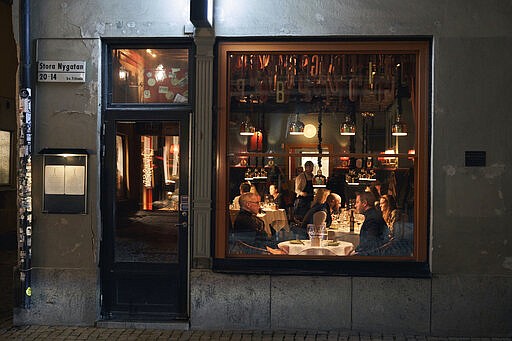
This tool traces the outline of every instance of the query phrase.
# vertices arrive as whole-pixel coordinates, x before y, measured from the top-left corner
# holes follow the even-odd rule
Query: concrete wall
[[[259,328],[263,329],[318,328],[393,331],[406,327],[412,333],[487,336],[512,335],[512,248],[511,207],[512,183],[509,127],[512,123],[512,97],[508,94],[512,55],[512,0],[394,0],[330,1],[216,0],[215,5],[215,29],[217,37],[240,36],[306,36],[383,37],[426,36],[433,38],[432,91],[432,106],[431,117],[431,150],[430,261],[433,279],[250,276],[216,274],[207,269],[193,269],[191,276],[191,328]],[[188,23],[188,1],[61,1],[33,1],[33,38],[38,40],[37,58],[87,60],[89,83],[78,85],[38,84],[36,99],[36,147],[80,147],[98,151],[97,133],[100,111],[100,37],[179,37]],[[40,272],[45,272],[34,285],[34,291],[43,290],[43,298],[52,294],[45,279],[53,271],[66,272],[59,277],[67,293],[75,292],[78,304],[95,295],[99,237],[102,233],[95,204],[86,216],[46,216],[39,213],[41,203],[35,203],[34,262]],[[482,150],[487,152],[487,167],[464,168],[464,151]],[[24,315],[24,321],[53,321],[48,317],[54,310],[48,300],[42,299],[34,309],[38,313]],[[98,159],[93,155],[90,161],[90,204],[98,202]],[[89,278],[78,286],[73,285],[74,269],[85,269]],[[93,323],[96,313],[84,312],[82,323]],[[40,174],[34,176],[34,198],[38,197]],[[87,295],[76,295],[77,290],[87,290]],[[70,130],[79,131],[73,139],[69,135]],[[34,170],[41,166],[36,158]],[[62,323],[76,323],[70,318]],[[196,230],[210,226],[194,226]]]

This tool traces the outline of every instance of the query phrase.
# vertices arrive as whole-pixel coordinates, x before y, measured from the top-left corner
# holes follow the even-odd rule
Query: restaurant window
[[[136,49],[121,48],[112,50],[113,75],[112,80],[112,103],[171,104],[189,104],[189,49],[135,48]]]
[[[429,54],[430,44],[424,41],[382,42],[320,42],[315,43],[271,42],[259,43],[219,42],[217,185],[216,216],[216,259],[277,259],[281,260],[312,259],[335,261],[407,261],[425,262],[427,255],[427,223]],[[240,194],[246,190],[257,195]]]

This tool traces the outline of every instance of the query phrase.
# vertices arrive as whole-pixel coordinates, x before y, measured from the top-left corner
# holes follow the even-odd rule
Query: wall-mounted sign
[[[38,61],[38,76],[37,78],[39,82],[72,82],[85,83],[86,61]]]

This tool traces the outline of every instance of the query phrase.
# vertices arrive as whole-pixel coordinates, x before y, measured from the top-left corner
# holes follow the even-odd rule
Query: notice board
[[[40,152],[43,154],[43,212],[48,213],[70,213],[85,214],[87,209],[86,205],[87,201],[87,163],[88,155],[85,150],[55,149],[44,149]]]

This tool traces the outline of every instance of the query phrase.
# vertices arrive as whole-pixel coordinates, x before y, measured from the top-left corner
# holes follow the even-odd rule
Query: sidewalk
[[[0,326],[0,340],[120,340],[124,341],[131,340],[199,340],[240,341],[259,340],[269,341],[278,340],[322,340],[326,341],[337,340],[376,341],[380,340],[385,341],[397,340],[454,341],[460,340],[473,341],[511,341],[512,338],[488,338],[438,337],[419,335],[403,335],[361,334],[350,332],[328,331],[209,331],[171,330],[116,328],[82,327],[47,326],[30,326],[14,327],[11,322],[4,319]]]
[[[478,341],[482,340],[497,341],[509,341],[511,338],[447,338],[405,335],[351,334],[336,332],[294,332],[236,331],[193,331],[134,329],[111,329],[88,327],[60,327],[38,326],[27,326],[23,327],[13,327],[6,329],[0,329],[0,340],[7,340],[124,340],[217,340],[221,341],[248,340],[327,340],[358,340],[362,341],[393,340],[441,340],[454,341],[459,340]]]
[[[462,340],[471,341],[512,341],[512,338],[468,338],[454,337],[450,338],[419,335],[404,335],[400,334],[390,335],[360,333],[349,331],[209,331],[120,328],[113,324],[113,328],[96,327],[36,326],[21,326],[17,327],[12,325],[12,314],[13,304],[12,299],[7,293],[12,293],[12,267],[16,259],[16,251],[1,251],[0,270],[0,341],[7,340],[103,340],[192,340],[246,341],[253,340],[271,341],[276,340],[322,340],[326,341],[339,340],[362,341],[420,340],[439,341],[443,340],[452,341]]]

